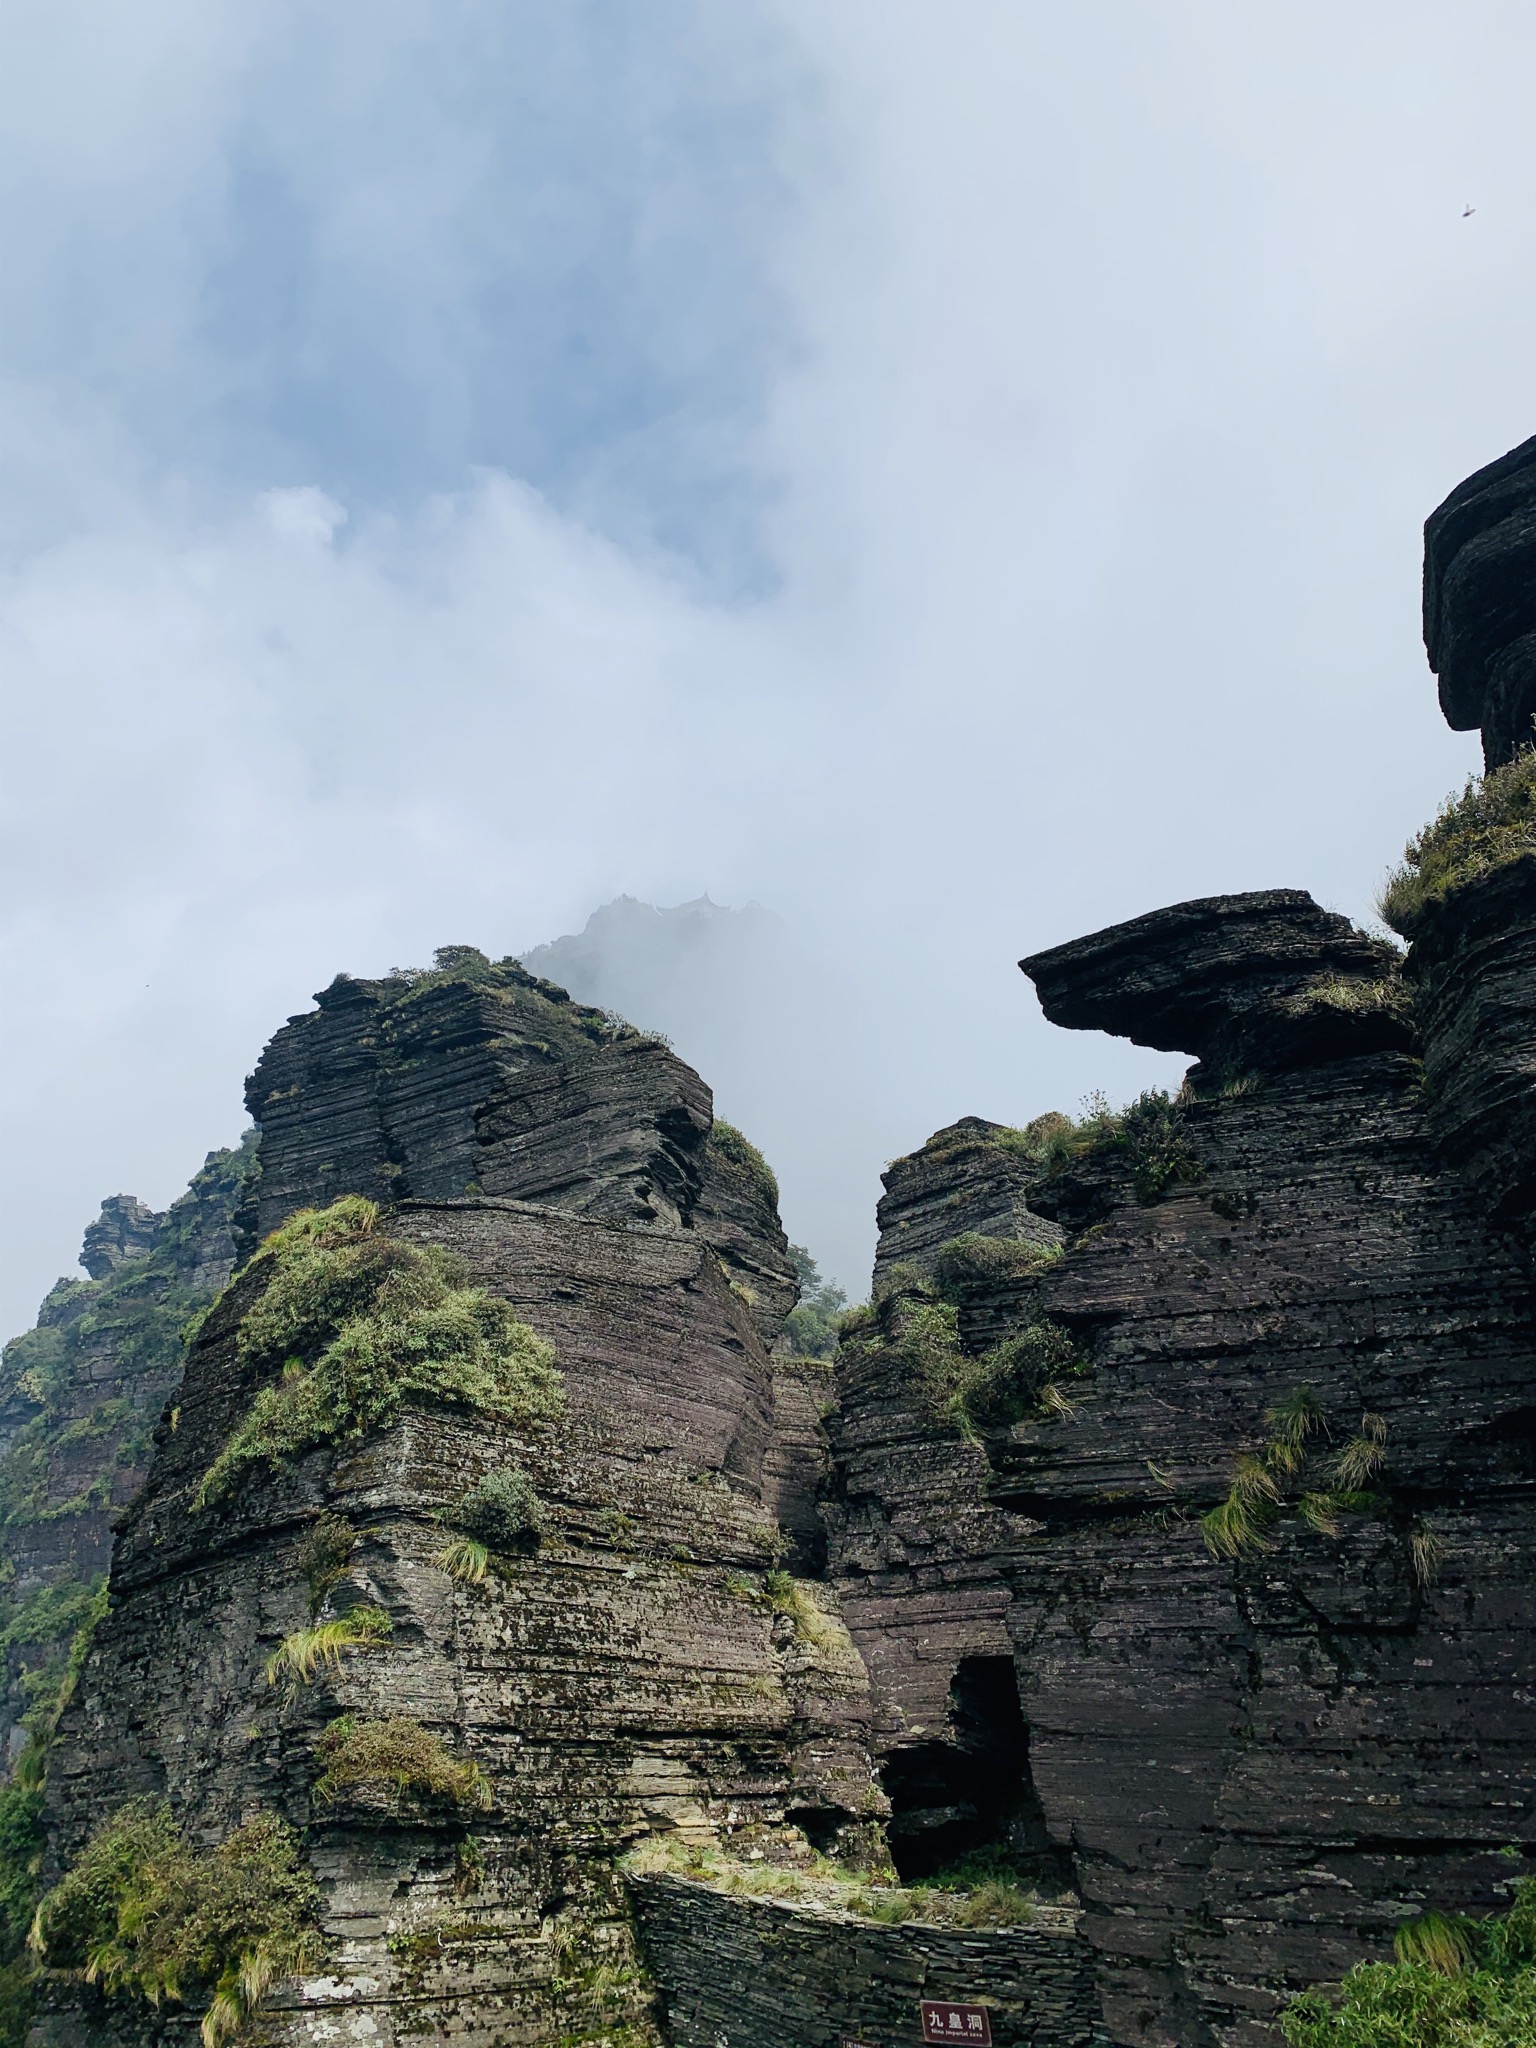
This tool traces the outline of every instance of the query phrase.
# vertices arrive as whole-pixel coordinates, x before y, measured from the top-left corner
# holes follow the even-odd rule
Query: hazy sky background
[[[500,955],[576,929],[610,897],[767,905],[793,966],[755,979],[720,1095],[780,1167],[787,1223],[855,1293],[864,1288],[880,1164],[966,1110],[1017,1121],[1100,1086],[1121,1099],[1180,1063],[1042,1024],[1017,956],[1185,895],[1289,883],[1361,918],[1402,842],[1478,758],[1440,723],[1417,632],[1421,520],[1456,480],[1531,433],[1536,319],[1536,17],[1527,0],[1043,3],[1032,0],[292,0],[9,0],[5,12],[7,900],[5,1331],[24,1325],[107,1192],[165,1203],[243,1122],[239,1085],[269,1033],[339,969],[369,974],[465,941]],[[783,1158],[804,1092],[835,1105]]]

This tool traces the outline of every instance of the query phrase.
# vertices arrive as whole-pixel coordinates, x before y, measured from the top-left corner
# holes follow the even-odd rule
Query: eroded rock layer
[[[1437,1104],[1403,1038],[1412,1027],[1384,953],[1291,893],[1178,907],[1026,964],[1065,1019],[1201,1054],[1194,1087],[1157,1130],[1165,1171],[1148,1182],[1134,1118],[1104,1127],[1029,1188],[1030,1206],[1072,1228],[1060,1261],[994,1298],[981,1322],[955,1321],[969,1353],[1031,1328],[1068,1332],[1078,1353],[1062,1401],[965,1434],[894,1338],[844,1344],[831,1567],[852,1632],[868,1663],[899,1844],[902,1772],[926,1760],[934,1805],[964,1806],[967,1692],[1009,1641],[1030,1804],[1077,1874],[1112,2039],[1178,2048],[1267,2042],[1286,1987],[1338,1976],[1425,1907],[1486,1910],[1502,1902],[1512,1841],[1536,1850],[1536,1755],[1529,1716],[1536,1614],[1536,1432],[1531,1425],[1536,1306],[1529,1255],[1443,1157]],[[1509,1036],[1474,1026],[1460,1037],[1464,1087],[1505,1086]],[[1441,983],[1435,1030],[1458,1031],[1452,985]],[[1000,1742],[1013,1702],[999,1692],[990,1712]],[[1325,934],[1326,958],[1297,943],[1297,929]]]

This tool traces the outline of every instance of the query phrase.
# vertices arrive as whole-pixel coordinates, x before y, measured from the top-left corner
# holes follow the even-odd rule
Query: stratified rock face
[[[234,1349],[240,1318],[260,1289],[259,1272],[230,1291],[205,1328],[149,1483],[119,1541],[112,1609],[72,1714],[57,1786],[55,1856],[65,1858],[131,1792],[165,1795],[212,1838],[257,1806],[306,1825],[327,1898],[327,1972],[296,1992],[291,2038],[391,2041],[400,2029],[468,2043],[584,2037],[627,2022],[652,2038],[615,1854],[646,1831],[771,1830],[813,1816],[826,1835],[876,1819],[883,1806],[862,1740],[863,1670],[835,1621],[813,1646],[751,1593],[775,1544],[756,1490],[765,1447],[771,1372],[754,1328],[700,1237],[659,1227],[641,1232],[488,1199],[406,1208],[390,1227],[411,1242],[448,1246],[558,1347],[567,1407],[558,1425],[523,1430],[450,1410],[415,1410],[387,1433],[253,1478],[220,1510],[197,1509],[194,1488],[253,1390]],[[482,1765],[495,1791],[488,1813],[316,1802],[314,1739],[338,1711],[415,1719]],[[281,1637],[310,1619],[301,1543],[322,1509],[351,1523],[358,1545],[321,1618],[368,1600],[392,1616],[391,1641],[292,1696],[263,1682],[262,1665]],[[440,1566],[445,1516],[478,1475],[514,1461],[535,1484],[546,1516],[542,1543],[477,1584],[457,1582]],[[63,1993],[43,2037],[61,2043],[100,2023],[88,1995]],[[605,1959],[619,1988],[587,1981]]]
[[[101,1281],[128,1261],[150,1251],[163,1218],[133,1197],[118,1194],[103,1201],[99,1218],[85,1232],[80,1261],[92,1280]]]
[[[1219,1079],[1411,1045],[1412,1034],[1398,977],[1399,957],[1391,943],[1363,935],[1341,916],[1322,910],[1304,890],[1273,890],[1182,903],[1033,956],[1019,964],[1035,983],[1047,1018],[1070,1029],[1099,1029],[1157,1049],[1192,1053]]]
[[[1416,919],[1408,966],[1423,1038],[1426,1101],[1430,1128],[1445,1162],[1459,1169],[1485,1212],[1531,1246],[1536,1218],[1536,964],[1536,852],[1504,863],[1425,906]]]
[[[1481,728],[1486,763],[1490,768],[1508,761],[1519,747],[1531,744],[1536,713],[1536,441],[1534,437],[1462,482],[1431,515],[1425,526],[1424,637],[1430,665],[1439,677],[1441,707],[1454,730]]]
[[[708,1144],[713,1117],[709,1089],[666,1045],[579,1003],[509,960],[494,965],[471,947],[444,948],[432,973],[367,982],[340,976],[274,1038],[247,1085],[247,1104],[262,1130],[261,1166],[244,1219],[251,1247],[298,1208],[322,1206],[347,1192],[390,1203],[485,1194],[532,1202],[589,1218],[698,1229],[738,1273],[768,1342],[793,1304],[797,1290],[775,1204],[736,1184],[740,1177]]]
[[[1175,1111],[1182,1172],[1138,1199],[1134,1152],[1112,1132],[1029,1191],[1031,1206],[1076,1230],[1059,1262],[1022,1282],[1013,1330],[1046,1324],[1075,1337],[1080,1366],[1067,1403],[963,1440],[905,1370],[865,1344],[842,1370],[831,1572],[870,1675],[898,1842],[902,1786],[890,1766],[893,1719],[943,1736],[954,1787],[965,1696],[1005,1635],[1011,1643],[1031,1796],[1051,1840],[1072,1857],[1113,2040],[1177,2048],[1274,2042],[1278,1998],[1389,1947],[1394,1925],[1424,1908],[1487,1910],[1500,1902],[1507,1842],[1532,1837],[1536,1766],[1525,1702],[1536,1673],[1536,1447],[1531,1388],[1536,1308],[1529,1261],[1444,1161],[1386,951],[1291,891],[1178,906],[1029,961],[1050,1016],[1201,1055],[1195,1090]],[[1247,1473],[1255,1525],[1224,1554],[1200,1523]],[[1001,1296],[959,1334],[973,1352],[1008,1333]],[[1436,1028],[1454,1032],[1456,1003],[1480,1000],[1469,972]],[[1275,1449],[1289,1414],[1300,1435],[1292,1469]]]
[[[25,1739],[20,1717],[39,1700],[46,1673],[58,1669],[110,1565],[112,1514],[126,1505],[143,1482],[151,1456],[150,1432],[179,1379],[184,1361],[183,1325],[211,1302],[229,1278],[234,1262],[233,1214],[255,1154],[254,1135],[241,1149],[211,1154],[187,1192],[163,1214],[121,1194],[103,1202],[100,1218],[87,1229],[81,1259],[92,1278],[59,1281],[40,1308],[36,1328],[8,1344],[0,1376],[0,1563],[4,1568],[4,1690],[0,1697],[0,1747],[12,1755]]]
[[[918,1152],[893,1161],[881,1178],[885,1192],[877,1207],[878,1239],[874,1272],[874,1292],[882,1293],[899,1265],[922,1277],[930,1277],[935,1256],[945,1244],[966,1233],[1049,1245],[1060,1240],[1058,1228],[1029,1209],[1028,1192],[1040,1179],[1038,1149],[1024,1144],[1025,1134],[977,1117],[966,1117],[934,1134]]]

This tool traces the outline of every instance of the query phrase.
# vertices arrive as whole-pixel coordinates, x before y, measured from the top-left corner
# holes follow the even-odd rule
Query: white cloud
[[[1290,881],[1363,916],[1382,868],[1474,756],[1440,724],[1416,632],[1419,522],[1458,477],[1529,432],[1533,146],[1520,102],[1536,29],[1511,9],[1301,5],[1271,19],[1209,4],[938,10],[906,0],[718,11],[677,5],[638,57],[600,9],[427,9],[139,8],[129,68],[115,68],[115,14],[82,4],[23,12],[35,59],[17,134],[33,312],[21,338],[18,522],[4,612],[11,709],[9,1325],[24,1322],[102,1195],[125,1188],[161,1203],[239,1122],[238,1083],[272,1029],[338,969],[377,971],[458,940],[515,950],[579,925],[606,898],[761,900],[782,914],[810,967],[796,996],[872,1106],[817,1254],[857,1286],[880,1161],[964,1110],[1019,1118],[1102,1085],[1123,1095],[1176,1063],[1045,1029],[1012,962],[1024,951],[1182,896]],[[511,64],[540,85],[516,151],[491,87]]]
[[[258,495],[257,502],[273,532],[281,538],[311,545],[329,546],[338,527],[345,523],[349,515],[344,507],[314,485],[269,490]]]

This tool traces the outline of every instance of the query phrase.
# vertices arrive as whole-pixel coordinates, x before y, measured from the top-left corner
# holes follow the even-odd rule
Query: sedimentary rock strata
[[[335,982],[275,1036],[248,1085],[260,1143],[217,1158],[164,1218],[116,1196],[5,1370],[11,1712],[44,1689],[5,1808],[6,2000],[25,1993],[19,1934],[40,1890],[34,2048],[189,2042],[199,2021],[281,2047],[438,2041],[470,2048],[811,2048],[917,2040],[920,1998],[984,2005],[997,2048],[1272,2048],[1288,1991],[1337,1978],[1424,1910],[1492,1912],[1536,1853],[1536,1267],[1536,842],[1527,756],[1529,444],[1452,494],[1428,528],[1426,631],[1452,724],[1481,723],[1494,772],[1417,842],[1386,900],[1407,952],[1284,888],[1176,904],[1023,961],[1050,1020],[1191,1055],[1180,1093],[1013,1128],[966,1116],[887,1169],[872,1300],[845,1318],[836,1362],[790,1355],[795,1280],[770,1169],[666,1045],[471,947],[445,948],[430,972]],[[185,1982],[145,1964],[153,1839],[190,1889],[254,1840],[244,1921]],[[251,1931],[289,1869],[305,1916],[266,1951]],[[98,1926],[105,1841],[136,1908]]]
[[[1424,633],[1430,664],[1439,677],[1441,708],[1455,730],[1481,729],[1487,766],[1508,762],[1518,749],[1531,744],[1536,708],[1536,440],[1535,436],[1459,484],[1429,518],[1425,526]]]

